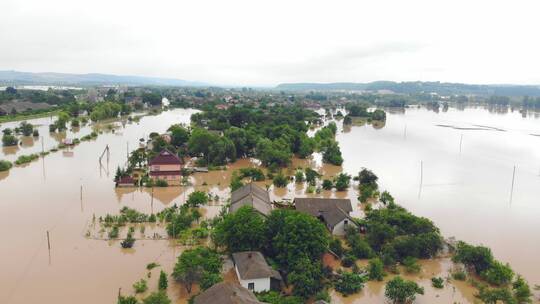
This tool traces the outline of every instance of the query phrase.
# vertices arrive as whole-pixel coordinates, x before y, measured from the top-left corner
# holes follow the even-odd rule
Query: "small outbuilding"
[[[116,187],[132,187],[135,185],[135,181],[131,176],[127,175],[128,176],[124,176],[119,179],[116,185],[118,186]]]
[[[272,206],[268,192],[262,188],[253,183],[250,183],[232,192],[231,197],[231,203],[229,211],[234,212],[244,206],[250,206],[263,215],[268,216],[272,210]]]
[[[267,263],[262,253],[255,251],[247,251],[241,252],[233,253],[233,260],[235,267],[236,274],[241,285],[249,290],[256,292],[260,292],[272,290],[280,290],[282,278],[278,271],[271,268]]]
[[[322,221],[333,235],[344,235],[347,227],[351,225],[358,226],[349,215],[352,211],[352,207],[350,199],[311,198],[294,198],[294,205],[296,210],[316,217]]]
[[[254,294],[247,289],[236,283],[226,282],[222,282],[212,286],[194,298],[194,304],[264,304],[259,301]]]

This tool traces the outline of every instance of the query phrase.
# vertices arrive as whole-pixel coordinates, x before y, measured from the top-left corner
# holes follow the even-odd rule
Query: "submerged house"
[[[256,292],[260,292],[272,290],[280,290],[280,287],[282,279],[278,271],[271,268],[267,263],[262,253],[255,251],[247,251],[241,252],[233,253],[233,259],[237,276],[241,285],[249,290]]]
[[[179,157],[175,154],[165,149],[161,152],[149,162],[149,175],[152,179],[157,180],[165,180],[169,184],[180,184],[181,178],[181,165],[182,163]]]
[[[352,207],[350,199],[311,198],[295,198],[294,203],[296,210],[316,217],[321,220],[333,235],[344,235],[347,227],[351,225],[358,226],[349,215],[352,211]]]
[[[259,301],[254,294],[247,289],[241,286],[236,283],[226,282],[222,282],[212,286],[194,298],[194,304],[264,304]]]
[[[234,212],[244,206],[250,206],[263,215],[268,216],[272,210],[272,206],[268,192],[262,188],[253,183],[249,183],[231,193],[231,203],[229,211]]]

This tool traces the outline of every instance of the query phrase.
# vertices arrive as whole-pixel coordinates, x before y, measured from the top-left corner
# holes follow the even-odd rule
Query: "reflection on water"
[[[85,233],[93,215],[117,214],[120,208],[127,206],[146,213],[157,212],[172,204],[182,204],[190,193],[196,190],[208,191],[218,198],[203,210],[205,219],[217,215],[229,199],[229,186],[232,171],[242,167],[259,165],[255,160],[240,160],[225,171],[192,174],[189,187],[149,188],[115,188],[108,171],[124,164],[127,144],[133,148],[152,131],[163,132],[173,123],[188,123],[192,110],[178,109],[144,117],[138,123],[116,124],[115,133],[107,126],[95,141],[82,143],[71,150],[73,157],[66,157],[61,153],[52,153],[44,159],[0,174],[0,229],[5,232],[2,253],[7,259],[0,259],[0,303],[24,303],[41,302],[66,304],[77,298],[79,303],[114,303],[119,287],[126,294],[131,292],[133,283],[147,275],[145,264],[158,262],[170,274],[176,258],[183,249],[173,242],[145,240],[137,241],[132,251],[121,250],[119,243],[87,239]],[[340,132],[338,136],[345,161],[343,167],[322,164],[320,153],[306,160],[295,159],[288,171],[291,175],[297,167],[316,167],[327,179],[343,172],[355,175],[364,166],[379,174],[382,189],[388,189],[399,201],[413,212],[433,219],[445,235],[492,247],[496,256],[509,263],[533,283],[540,283],[538,258],[540,254],[540,242],[535,242],[540,208],[537,202],[540,165],[540,138],[528,135],[540,132],[540,123],[531,116],[524,119],[518,112],[495,116],[482,109],[449,110],[440,114],[420,109],[409,109],[404,113],[389,113],[385,128],[377,129],[370,125],[351,127],[348,132]],[[432,274],[446,275],[452,263],[445,259],[438,261],[423,261],[425,272],[418,282],[426,287],[426,295],[419,297],[418,303],[473,303],[472,290],[458,283],[441,291],[432,290],[430,280]],[[307,185],[292,183],[286,188],[275,189],[267,179],[259,184],[270,189],[271,199],[278,200],[300,196],[349,197],[356,203],[357,191],[352,189],[347,192],[323,191],[319,194],[306,194]],[[334,303],[379,303],[383,301],[383,283],[368,283],[362,294],[343,298],[336,294]],[[46,151],[63,139],[75,137],[71,132],[50,135],[46,129],[50,118],[43,118],[39,132],[44,135]],[[508,132],[459,130],[436,127],[435,124],[475,124],[504,129]],[[2,148],[2,158],[14,159],[17,155],[41,152],[41,142],[9,154]],[[518,165],[513,203],[508,202],[513,164]],[[185,294],[185,289],[171,282],[168,292],[175,299]],[[100,165],[98,159],[107,145],[110,149],[110,160]],[[49,260],[45,235],[48,230],[51,234],[51,265]],[[422,196],[418,198],[420,179],[420,161],[424,164]],[[80,127],[78,137],[90,134],[94,126]],[[157,274],[154,270],[149,283],[150,290],[156,290]],[[363,213],[359,204],[354,203],[354,214],[359,216]],[[464,134],[461,156],[459,152],[460,134]],[[81,184],[84,188],[82,202],[80,190]]]

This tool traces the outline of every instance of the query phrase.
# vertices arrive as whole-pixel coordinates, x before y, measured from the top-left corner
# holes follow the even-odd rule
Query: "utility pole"
[[[513,197],[514,186],[515,180],[516,167],[514,164],[512,178],[511,190],[510,199],[510,203],[512,203]]]
[[[460,156],[462,152],[462,146],[463,138],[463,134],[461,134],[460,141],[460,145],[459,150]]]

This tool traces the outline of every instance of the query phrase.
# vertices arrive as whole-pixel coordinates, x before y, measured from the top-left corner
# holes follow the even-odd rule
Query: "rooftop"
[[[297,211],[309,214],[315,217],[322,217],[328,226],[333,227],[344,219],[349,218],[349,213],[352,212],[352,207],[350,199],[341,199],[319,198],[294,198],[294,204]]]
[[[180,165],[181,161],[178,156],[165,149],[164,149],[148,163],[151,165]]]
[[[247,251],[241,252],[233,253],[233,259],[237,268],[240,279],[245,280],[263,278],[272,278],[281,279],[280,273],[271,268],[267,263],[264,257],[260,252],[256,251]]]
[[[262,302],[259,302],[255,296],[252,292],[236,283],[227,282],[223,282],[214,285],[194,298],[194,304],[262,304]]]
[[[231,197],[231,202],[230,211],[234,212],[244,206],[248,205],[252,207],[259,212],[265,215],[269,215],[272,209],[270,198],[268,192],[263,189],[255,184],[254,183],[250,183],[232,192]]]

